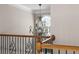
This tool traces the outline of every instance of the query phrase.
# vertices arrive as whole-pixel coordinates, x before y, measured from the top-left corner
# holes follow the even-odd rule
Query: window
[[[51,17],[48,15],[46,15],[42,17],[42,21],[43,25],[42,28],[43,26],[43,34],[46,35],[50,35],[50,32],[49,32],[51,24]]]
[[[50,16],[46,16],[48,15],[42,17],[42,22],[45,23],[46,26],[50,27],[51,23],[51,19]]]

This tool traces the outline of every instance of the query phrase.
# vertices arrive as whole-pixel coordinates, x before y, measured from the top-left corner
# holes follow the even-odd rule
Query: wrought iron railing
[[[38,36],[28,35],[24,35],[10,34],[0,34],[0,54],[33,54],[34,53],[35,54],[37,49],[36,46],[36,40],[40,37],[41,38],[40,41],[42,38],[46,39],[44,38],[49,38],[49,36]]]
[[[0,34],[0,54],[46,54],[50,53],[51,54],[56,54],[54,53],[59,54],[61,54],[63,50],[65,52],[62,54],[68,54],[71,50],[72,52],[72,54],[76,54],[79,53],[79,46],[73,46],[65,45],[61,45],[53,44],[54,39],[55,41],[55,36],[54,35],[50,36],[38,36],[28,35],[24,35],[10,34]],[[55,51],[56,49],[56,53]]]
[[[24,54],[29,53],[27,54],[32,53],[33,53],[32,44],[33,44],[32,40],[35,38],[32,36],[27,35],[29,36],[26,35],[19,35],[5,34],[0,34],[0,53],[3,54]]]

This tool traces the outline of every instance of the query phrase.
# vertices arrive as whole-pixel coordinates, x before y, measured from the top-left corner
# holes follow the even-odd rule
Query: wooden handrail
[[[51,44],[44,44],[40,45],[43,46],[41,48],[53,49],[57,49],[70,50],[74,50],[79,51],[79,46],[75,46],[63,45]]]
[[[23,37],[28,37],[39,38],[39,37],[42,38],[49,38],[51,36],[40,36],[28,35],[24,35],[12,34],[0,34],[0,36],[12,36]]]
[[[42,42],[42,43],[46,43],[53,42],[55,40],[55,36],[53,35],[50,36],[50,37],[43,41]]]

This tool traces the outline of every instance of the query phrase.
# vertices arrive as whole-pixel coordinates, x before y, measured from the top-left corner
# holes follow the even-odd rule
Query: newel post
[[[40,54],[42,49],[41,46],[42,48],[41,37],[42,36],[37,36],[36,41],[36,54]]]

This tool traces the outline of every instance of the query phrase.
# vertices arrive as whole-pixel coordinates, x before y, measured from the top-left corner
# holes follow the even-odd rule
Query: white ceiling
[[[32,9],[33,10],[39,10],[40,8],[39,4],[22,4],[25,6]],[[49,9],[50,8],[50,4],[42,4],[41,7],[41,9]]]
[[[39,4],[21,4],[24,6],[30,8],[33,12],[35,14],[40,14],[40,8]],[[47,14],[50,13],[50,4],[42,4],[41,7],[41,12],[42,14],[47,13]]]

